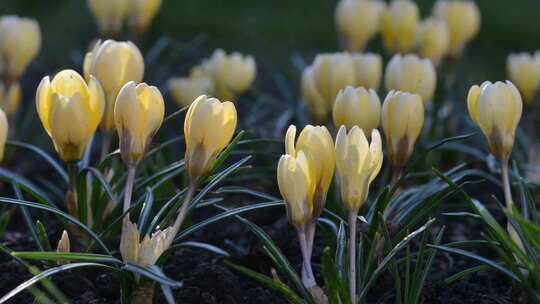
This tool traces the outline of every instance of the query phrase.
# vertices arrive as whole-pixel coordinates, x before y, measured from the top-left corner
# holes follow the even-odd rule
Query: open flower
[[[454,57],[459,57],[463,51],[466,44],[478,33],[480,26],[480,12],[474,1],[437,0],[433,8],[433,15],[437,18],[446,21],[450,36],[450,55]]]
[[[61,159],[66,162],[73,162],[81,159],[87,144],[93,135],[103,116],[105,104],[104,94],[98,81],[92,75],[88,84],[78,73],[72,70],[63,70],[54,76],[51,82],[48,75],[43,78],[36,92],[36,105],[39,116],[44,128],[53,141],[56,150],[59,154]]]
[[[19,82],[12,82],[9,86],[5,86],[1,81],[0,84],[0,99],[1,107],[9,117],[13,116],[16,113],[20,106],[22,98],[22,93],[21,88]]]
[[[212,168],[218,155],[227,145],[230,141],[236,128],[237,118],[236,108],[232,102],[222,102],[215,98],[207,98],[204,94],[193,102],[187,112],[184,124],[184,131],[186,146],[185,160],[188,173],[192,182],[194,182],[208,173]]]
[[[0,109],[0,163],[3,159],[4,155],[4,151],[7,138],[9,125],[8,122],[6,115],[3,110]]]
[[[533,56],[527,53],[521,53],[517,54],[509,54],[507,61],[507,68],[509,75],[511,81],[516,84],[516,85],[523,96],[523,99],[526,105],[532,105],[532,104],[540,86],[540,60],[538,60]]]
[[[87,0],[90,9],[95,18],[102,35],[106,37],[113,37],[118,35],[121,33],[124,21],[128,13],[131,2],[130,0]]]
[[[371,136],[371,143],[369,143],[363,131],[358,126],[354,126],[348,133],[345,126],[341,126],[336,137],[336,162],[338,175],[340,179],[341,191],[341,196],[346,209],[350,212],[356,214],[368,197],[369,188],[371,183],[378,174],[382,166],[383,158],[381,137],[377,129],[373,130]]]
[[[394,0],[384,11],[382,17],[382,35],[385,48],[391,53],[406,53],[411,50],[414,45],[416,32],[418,27],[419,19],[419,13],[417,5],[412,0]]]
[[[350,131],[354,125],[358,126],[369,135],[373,129],[377,128],[380,122],[381,110],[381,102],[376,92],[372,89],[367,90],[362,87],[355,88],[351,86],[347,86],[338,93],[333,110],[333,117],[334,125],[337,129],[344,124]]]
[[[522,114],[522,100],[518,90],[510,81],[493,83],[486,81],[481,86],[475,85],[470,89],[467,97],[469,114],[473,120],[480,128],[484,134],[488,142],[492,154],[501,161],[507,161],[512,151],[515,137],[515,132]]]
[[[367,43],[380,29],[380,18],[384,7],[384,3],[378,0],[340,0],[336,8],[336,22],[337,28],[344,46],[347,51],[352,52],[362,51],[365,47]]]
[[[17,81],[24,72],[29,64],[37,55],[41,45],[41,34],[39,26],[35,20],[28,18],[23,18],[16,16],[2,16],[0,19],[0,78],[7,82]]]
[[[403,167],[412,153],[416,142],[422,130],[424,122],[424,107],[420,95],[405,92],[395,91],[390,91],[385,99],[382,109],[382,125],[386,136],[388,156],[394,167],[399,168]]]
[[[291,155],[296,157],[301,150],[307,159],[309,164],[311,179],[315,186],[313,197],[313,218],[319,217],[323,209],[326,202],[327,193],[331,183],[334,174],[335,162],[335,153],[333,140],[328,130],[323,126],[317,126],[307,125],[300,133],[297,141],[295,145],[296,129],[295,125],[291,125],[288,129],[285,138],[286,154]]]
[[[143,158],[154,135],[161,125],[164,117],[164,103],[163,98],[159,90],[153,86],[149,86],[145,83],[141,83],[137,85],[133,82],[128,82],[120,91],[117,98],[114,111],[114,116],[116,128],[120,141],[120,152],[125,163],[129,166],[134,166]]]
[[[97,79],[103,88],[106,99],[106,107],[104,117],[101,125],[101,129],[106,132],[112,132],[114,128],[114,120],[113,115],[115,102],[119,91],[127,82],[132,81],[139,83],[142,81],[144,73],[144,61],[142,55],[136,45],[129,41],[125,42],[120,42],[112,40],[106,40],[105,42],[96,44],[91,53],[86,55],[84,65],[85,77],[92,75]]]
[[[418,31],[417,40],[420,55],[425,58],[429,58],[436,67],[441,61],[447,54],[449,50],[450,42],[448,27],[445,21],[430,17],[423,21],[421,23]]]
[[[159,10],[162,0],[133,0],[129,6],[128,13],[128,22],[131,29],[135,34],[139,35],[143,33],[147,28],[150,24]]]
[[[135,223],[132,223],[126,216],[123,221],[122,231],[120,243],[120,250],[122,258],[125,263],[132,263],[141,266],[146,267],[154,265],[163,252],[168,249],[174,237],[172,226],[164,230],[158,230],[150,235],[145,235],[141,243],[140,238],[140,233]]]
[[[394,90],[419,94],[424,102],[427,103],[432,99],[435,91],[437,78],[435,69],[431,61],[427,59],[419,59],[415,54],[410,54],[403,56],[397,54],[392,57],[386,68],[385,77],[385,86],[388,91]]]

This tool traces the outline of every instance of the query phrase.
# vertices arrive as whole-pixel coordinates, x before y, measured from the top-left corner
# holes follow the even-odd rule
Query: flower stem
[[[351,210],[348,217],[349,227],[349,288],[351,300],[351,303],[356,304],[356,231],[357,213]]]
[[[124,197],[123,210],[124,214],[130,208],[132,193],[133,189],[134,179],[136,171],[136,166],[129,166],[128,169],[127,178]],[[129,213],[127,216],[128,216],[129,219]]]
[[[511,188],[509,178],[508,160],[503,160],[501,163],[501,171],[503,187],[506,205],[508,209],[511,207],[513,203],[512,199]]]
[[[76,162],[65,163],[68,171],[68,189],[66,195],[66,206],[69,214],[77,218],[78,218],[78,209],[76,197],[77,173],[78,173],[77,164]]]
[[[308,245],[306,237],[306,233],[304,229],[298,231],[298,236],[303,260],[302,279],[303,283],[306,288],[310,288],[317,285],[316,283],[312,269],[311,264],[310,258],[308,250]]]
[[[103,161],[106,155],[109,153],[111,144],[112,142],[112,134],[108,133],[103,133],[102,138],[102,144],[101,155],[100,160]]]
[[[172,227],[172,234],[171,232],[170,237],[166,242],[166,248],[168,248],[173,241],[180,228],[185,217],[186,217],[188,208],[197,188],[198,184],[197,182],[190,182],[186,193],[184,197],[184,200],[180,208],[180,210],[174,223]]]

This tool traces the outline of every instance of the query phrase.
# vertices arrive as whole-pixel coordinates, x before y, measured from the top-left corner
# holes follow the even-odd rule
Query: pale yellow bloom
[[[382,15],[382,23],[381,28],[384,45],[388,52],[393,53],[406,53],[411,50],[414,45],[416,32],[418,27],[419,19],[419,11],[416,3],[410,0],[394,0],[384,11]]]
[[[437,18],[444,20],[447,23],[450,36],[450,55],[454,57],[459,57],[463,51],[465,46],[478,32],[480,28],[480,12],[474,1],[448,0],[438,0],[435,4],[433,10],[433,15]]]
[[[107,37],[119,35],[122,30],[123,24],[129,11],[129,9],[132,4],[130,0],[87,0],[88,5],[97,22],[101,34]]]
[[[508,160],[512,151],[515,137],[515,132],[520,120],[522,113],[522,100],[518,90],[510,81],[493,83],[486,81],[480,86],[474,85],[470,90],[467,98],[469,114],[475,123],[480,127],[486,138],[492,154],[498,159],[502,161]]]
[[[145,83],[141,83],[137,85],[133,82],[128,82],[120,91],[117,98],[114,111],[114,119],[120,142],[120,152],[125,163],[129,166],[134,166],[143,158],[154,135],[161,125],[164,117],[164,103],[163,98],[159,90],[153,86],[149,86]]]
[[[125,42],[119,42],[112,40],[107,40],[102,43],[98,42],[91,53],[86,55],[84,65],[85,76],[92,75],[97,79],[103,88],[106,99],[106,107],[104,117],[101,125],[101,129],[106,132],[112,132],[114,128],[114,120],[113,115],[115,102],[119,91],[127,82],[132,81],[139,83],[142,81],[144,73],[144,61],[141,53],[135,44],[129,41]]]
[[[450,42],[448,27],[445,21],[430,17],[423,21],[420,25],[418,33],[417,40],[420,55],[425,58],[429,58],[436,67],[447,54],[449,50]]]
[[[340,180],[341,196],[346,209],[351,212],[357,213],[360,208],[365,202],[368,196],[370,184],[378,174],[382,166],[383,159],[382,144],[380,135],[377,129],[373,130],[371,136],[371,143],[369,143],[362,129],[355,125],[347,134],[346,126],[341,126],[336,137],[336,162],[338,175]]]
[[[164,230],[158,230],[150,235],[145,235],[141,243],[140,240],[140,233],[135,223],[132,223],[126,216],[123,221],[122,231],[120,243],[120,250],[122,258],[125,263],[132,263],[141,266],[146,267],[154,265],[163,252],[168,249],[174,237],[173,233],[173,227],[169,227]]]
[[[219,153],[225,148],[232,138],[235,130],[237,121],[237,114],[234,104],[230,102],[222,102],[215,98],[207,98],[204,94],[193,102],[187,112],[184,124],[184,133],[186,145],[185,160],[188,174],[193,182],[207,174],[212,168]]]
[[[178,77],[176,78],[171,78],[168,83],[169,89],[173,98],[177,103],[181,107],[190,105],[195,99],[201,95],[211,95],[214,90],[214,86],[211,78],[203,77]]]
[[[292,125],[288,128],[285,139],[286,154],[296,157],[301,150],[308,159],[310,179],[315,185],[313,197],[313,218],[320,216],[326,202],[327,193],[331,183],[334,174],[335,162],[335,156],[334,143],[332,137],[326,127],[322,126],[317,126],[307,125],[301,132],[295,145],[296,130],[296,126]]]
[[[421,59],[413,54],[402,56],[398,54],[393,56],[389,63],[387,65],[385,73],[385,84],[387,91],[395,90],[400,91],[419,94],[424,102],[427,103],[432,99],[435,91],[437,78],[435,69],[431,61],[427,59]]]
[[[381,102],[376,92],[372,89],[367,90],[362,87],[355,88],[351,86],[347,86],[338,93],[333,110],[333,116],[334,126],[338,128],[344,125],[350,130],[356,125],[370,135],[372,130],[377,128],[380,122],[381,110]]]
[[[36,96],[36,105],[39,116],[45,130],[52,139],[56,149],[63,161],[68,162],[78,161],[82,158],[88,142],[93,135],[103,116],[105,105],[105,99],[103,91],[98,81],[91,75],[88,85],[79,74],[72,70],[63,70],[54,76],[51,82],[48,76],[44,77],[37,89]]]
[[[342,41],[346,50],[352,52],[362,51],[366,45],[380,29],[380,20],[382,12],[384,8],[384,3],[378,0],[340,0],[336,8],[336,25]]]
[[[507,59],[507,69],[510,79],[517,87],[523,96],[523,100],[527,106],[532,104],[540,86],[540,60],[538,60],[533,56],[527,53],[520,53],[518,54],[510,54]]]
[[[22,99],[22,91],[19,82],[10,83],[12,84],[7,87],[0,81],[0,97],[1,107],[5,112],[8,116],[12,116],[16,113],[20,106]]]
[[[390,91],[385,99],[382,109],[382,125],[386,136],[388,156],[394,167],[400,168],[403,167],[413,152],[415,144],[422,130],[424,122],[424,106],[420,95],[405,92],[395,91]]]
[[[315,182],[310,173],[309,162],[303,151],[299,151],[295,156],[288,154],[282,155],[278,163],[277,172],[277,179],[280,192],[285,201],[287,209],[287,214],[290,224],[299,230],[303,230],[308,221],[312,219],[313,209],[313,197],[315,189]]]
[[[142,34],[148,27],[152,21],[159,10],[162,0],[133,0],[129,6],[129,10],[128,14],[129,24],[133,32],[137,34]]]
[[[0,19],[0,76],[3,80],[8,82],[17,81],[24,72],[29,64],[37,55],[41,45],[41,33],[38,23],[33,19],[14,16],[2,16]]]
[[[354,62],[355,68],[355,79],[354,86],[359,87],[370,88],[376,90],[379,88],[382,76],[382,59],[379,54],[371,53],[358,53],[351,55]]]
[[[203,62],[203,68],[207,74],[212,76],[215,87],[215,93],[218,98],[226,100],[233,100],[236,96],[245,92],[251,87],[256,75],[256,64],[253,57],[248,55],[243,55],[237,52],[234,52],[228,55],[221,49],[217,49],[209,59]]]
[[[4,151],[8,133],[9,126],[8,121],[6,115],[3,110],[0,109],[0,163],[3,159],[4,155]]]

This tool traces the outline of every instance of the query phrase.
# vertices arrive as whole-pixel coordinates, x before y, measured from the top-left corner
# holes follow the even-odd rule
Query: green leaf
[[[44,151],[36,146],[29,144],[17,141],[8,141],[5,146],[10,146],[15,147],[22,148],[26,149],[35,153],[46,161],[62,178],[67,184],[68,180],[68,174],[58,162],[51,157]]]
[[[225,264],[244,275],[251,278],[266,287],[280,294],[285,298],[291,303],[296,304],[302,304],[306,302],[300,297],[286,285],[281,282],[273,280],[273,279],[265,275],[258,273],[247,268],[230,262],[225,259]]]
[[[481,265],[473,267],[472,267],[459,272],[449,277],[444,280],[445,284],[451,284],[460,279],[464,277],[480,271],[490,269],[490,265]]]
[[[245,132],[243,130],[241,131],[240,131],[218,157],[214,163],[214,165],[211,171],[212,172],[214,172],[218,170],[229,156],[230,154],[235,148],[240,140],[243,136]]]
[[[38,236],[38,237],[43,248],[42,250],[45,251],[52,251],[52,249],[45,227],[41,222],[42,221],[37,220],[36,223],[36,228]]]
[[[44,250],[44,249],[40,241],[39,236],[30,213],[27,207],[21,206],[20,208],[23,218],[24,222],[39,250]],[[22,192],[20,190],[16,184],[17,183],[12,183],[13,190],[17,198],[17,199],[21,200],[24,199]]]
[[[122,261],[110,255],[95,254],[85,253],[73,253],[57,252],[53,251],[49,252],[41,251],[22,251],[18,252],[14,251],[12,255],[19,258],[30,260],[36,260],[59,261],[65,261],[67,260],[71,261],[86,262],[107,263],[114,264],[122,264]]]
[[[128,263],[122,267],[123,270],[132,272],[143,276],[162,284],[168,285],[174,287],[181,287],[182,283],[173,280],[163,275],[161,271],[156,271],[157,266],[144,267],[134,264]]]
[[[218,255],[228,257],[230,256],[230,254],[224,250],[216,246],[206,243],[191,241],[188,241],[177,244],[176,247],[189,247],[193,248],[202,249],[215,254]]]
[[[145,231],[145,228],[153,206],[154,198],[152,190],[148,187],[146,190],[146,196],[139,219],[137,226],[140,232],[141,231]],[[144,235],[141,235],[141,239],[144,238]]]

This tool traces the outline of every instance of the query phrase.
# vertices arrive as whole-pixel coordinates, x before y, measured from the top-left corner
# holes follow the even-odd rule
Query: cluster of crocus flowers
[[[478,8],[474,1],[466,0],[439,0],[434,4],[432,15],[439,20],[444,20],[447,24],[449,35],[449,55],[453,57],[460,57],[467,43],[476,36],[480,28],[480,13]]]
[[[347,86],[371,88],[377,90],[379,86],[382,75],[382,60],[380,56],[376,54],[362,54],[335,53],[331,54],[321,54],[317,55],[312,65],[308,66],[303,72],[301,82],[301,91],[303,99],[313,119],[318,122],[323,123],[328,119],[332,111],[338,92]]]
[[[202,64],[192,68],[189,77],[173,78],[169,81],[169,87],[175,100],[181,105],[187,105],[193,102],[195,96],[204,95],[216,96],[218,99],[235,101],[236,97],[246,92],[252,85],[256,76],[256,63],[252,56],[234,52],[227,54],[223,49],[216,49],[210,58],[203,60]]]
[[[535,98],[540,88],[540,52],[537,52],[536,55],[526,53],[510,54],[507,59],[507,69],[510,80],[516,85],[523,97],[523,100],[526,106],[532,106]]]
[[[338,2],[336,9],[336,24],[340,39],[345,49],[350,52],[354,52],[363,51],[370,40],[377,34],[380,29],[380,19],[385,6],[383,2],[378,0],[342,0]]]
[[[399,54],[395,54],[386,66],[385,77],[385,86],[388,92],[389,91],[393,90],[419,94],[426,105],[433,97],[436,87],[437,76],[436,75],[436,71],[431,61],[427,59],[421,59],[414,54],[410,54],[403,56]]]
[[[88,0],[88,5],[97,22],[101,34],[106,37],[114,37],[121,34],[124,24],[127,24],[134,35],[141,35],[148,27],[159,10],[161,4],[161,0]]]
[[[389,53],[407,53],[413,49],[415,42],[416,34],[419,24],[419,10],[415,2],[408,0],[395,0],[383,11],[381,23],[381,27],[383,42],[386,49]]]

